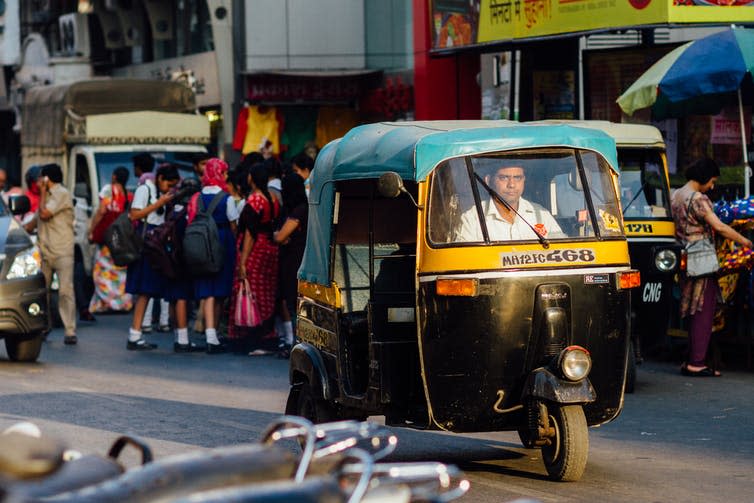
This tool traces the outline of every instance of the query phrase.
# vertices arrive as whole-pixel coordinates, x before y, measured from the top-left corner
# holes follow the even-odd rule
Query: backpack
[[[191,273],[198,276],[214,274],[222,270],[224,255],[224,247],[220,241],[217,225],[212,215],[216,207],[227,194],[221,191],[214,196],[208,208],[205,211],[202,195],[198,194],[197,211],[193,220],[187,225],[182,243],[182,257],[186,266]]]
[[[104,232],[104,243],[110,251],[113,261],[116,266],[126,266],[134,262],[140,258],[143,246],[143,236],[137,233],[132,222],[128,216],[128,211],[123,211]]]
[[[179,222],[186,216],[186,210],[176,212],[170,211],[164,223],[147,231],[144,238],[143,253],[153,268],[169,279],[175,279],[180,275],[181,265],[181,253],[182,245],[179,235]]]

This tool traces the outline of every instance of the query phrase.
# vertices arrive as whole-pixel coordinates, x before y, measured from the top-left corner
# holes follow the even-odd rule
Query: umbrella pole
[[[738,93],[739,114],[741,133],[743,151],[744,171],[744,197],[747,198],[750,196],[750,182],[751,170],[749,164],[747,146],[746,131],[744,121],[744,113],[742,103],[741,90],[739,86]]]

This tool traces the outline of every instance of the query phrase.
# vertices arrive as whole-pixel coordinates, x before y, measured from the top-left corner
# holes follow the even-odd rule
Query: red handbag
[[[104,244],[104,234],[107,229],[115,220],[122,212],[110,210],[108,210],[103,216],[100,220],[97,225],[92,231],[92,235],[91,242],[98,244]]]

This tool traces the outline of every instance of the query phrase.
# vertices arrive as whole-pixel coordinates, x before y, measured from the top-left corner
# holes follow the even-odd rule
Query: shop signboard
[[[447,51],[456,48],[505,41],[512,41],[548,36],[673,23],[730,23],[754,21],[754,0],[432,0],[430,4],[433,47],[434,51]]]
[[[714,144],[733,145],[741,147],[741,133],[739,112],[737,107],[729,107],[724,109],[718,114],[710,117],[710,143]],[[744,107],[744,123],[746,127],[746,138],[751,138],[751,107]]]

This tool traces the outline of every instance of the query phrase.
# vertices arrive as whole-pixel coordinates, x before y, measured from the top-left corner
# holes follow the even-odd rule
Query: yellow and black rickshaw
[[[587,462],[588,427],[614,420],[622,408],[630,328],[630,290],[640,284],[639,273],[631,268],[619,201],[615,141],[605,133],[566,125],[528,125],[502,121],[378,123],[358,127],[321,150],[312,175],[306,252],[299,272],[298,343],[291,352],[288,414],[302,415],[316,422],[384,414],[387,424],[459,432],[514,430],[527,447],[540,447],[548,475],[555,480],[578,480]]]
[[[682,247],[675,237],[675,228],[670,207],[670,188],[665,143],[661,133],[656,127],[648,125],[594,121],[543,121],[543,123],[563,123],[600,130],[611,136],[616,142],[620,175],[619,180],[625,232],[627,237],[632,267],[640,271],[642,284],[632,292],[632,350],[629,354],[629,361],[626,391],[632,392],[634,387],[636,358],[641,359],[641,347],[646,346],[651,350],[665,343],[670,313],[672,309],[672,292],[675,275],[680,271]]]

